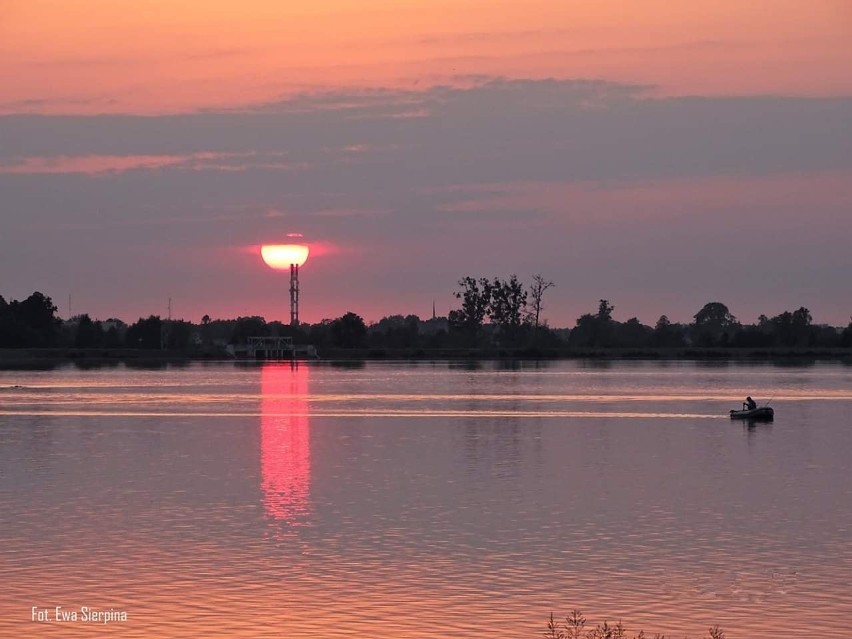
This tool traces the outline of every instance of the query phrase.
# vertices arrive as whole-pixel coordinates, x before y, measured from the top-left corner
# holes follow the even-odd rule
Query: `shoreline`
[[[852,348],[705,348],[683,347],[630,349],[608,348],[590,349],[482,348],[440,349],[374,349],[368,348],[346,349],[322,349],[319,358],[297,361],[351,361],[520,360],[556,361],[562,360],[659,360],[803,362],[820,360],[852,362]],[[133,364],[174,364],[207,361],[255,362],[264,360],[235,359],[222,350],[214,349],[191,351],[127,349],[27,348],[23,349],[0,349],[0,367],[33,364],[57,364],[72,363],[82,366],[124,363]]]

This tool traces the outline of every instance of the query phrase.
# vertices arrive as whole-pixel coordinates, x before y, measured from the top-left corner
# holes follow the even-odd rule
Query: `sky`
[[[52,297],[63,317],[84,312],[101,319],[164,315],[193,320],[254,315],[288,320],[288,277],[263,265],[258,247],[301,233],[312,252],[301,272],[301,320],[313,322],[354,311],[370,322],[394,314],[443,315],[459,305],[452,295],[463,276],[531,279],[538,272],[556,284],[545,296],[544,315],[551,326],[568,326],[606,297],[620,319],[688,321],[708,301],[722,301],[744,323],[806,305],[818,323],[847,325],[852,308],[852,0],[596,0],[459,1],[427,0],[319,0],[308,4],[275,0],[140,0],[129,5],[112,1],[5,0],[0,11],[0,296],[21,300],[37,289]]]

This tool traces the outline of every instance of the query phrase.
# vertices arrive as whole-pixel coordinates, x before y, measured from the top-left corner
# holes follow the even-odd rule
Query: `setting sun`
[[[264,245],[261,249],[261,255],[265,263],[269,266],[274,269],[284,270],[289,269],[291,265],[302,266],[308,258],[309,252],[309,247],[305,245],[288,244],[286,245]]]

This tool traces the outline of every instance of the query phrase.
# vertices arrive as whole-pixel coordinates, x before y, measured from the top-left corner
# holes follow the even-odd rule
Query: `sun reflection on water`
[[[309,371],[307,365],[289,364],[266,364],[261,371],[261,484],[265,512],[271,519],[285,523],[293,528],[307,525],[311,513],[310,496],[310,429],[308,413]]]

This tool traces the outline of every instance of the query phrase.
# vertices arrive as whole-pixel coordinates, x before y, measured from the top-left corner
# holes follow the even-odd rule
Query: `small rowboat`
[[[730,419],[765,420],[770,421],[774,419],[774,409],[770,407],[760,407],[750,410],[730,410]]]

